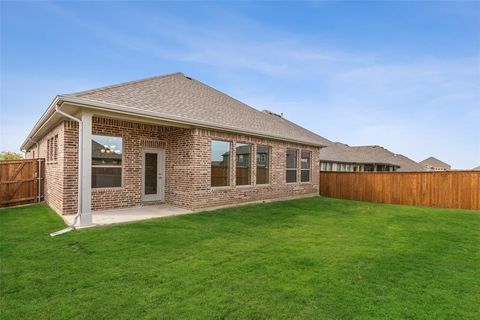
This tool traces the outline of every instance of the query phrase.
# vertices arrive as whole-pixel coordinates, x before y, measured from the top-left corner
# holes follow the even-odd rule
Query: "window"
[[[287,149],[286,156],[286,182],[288,183],[292,183],[297,182],[297,170],[298,164],[297,166],[298,159],[297,161],[298,155],[298,151],[294,149]]]
[[[230,172],[229,170],[230,166],[230,147],[231,143],[226,141],[211,140],[211,187],[226,186],[230,185],[230,178],[229,180]]]
[[[92,135],[92,188],[102,188],[121,187],[122,183],[122,164],[123,142],[122,137],[108,136],[96,135]]]
[[[55,135],[53,139],[53,161],[57,161],[58,149],[58,135]]]
[[[257,156],[256,179],[256,184],[269,184],[269,166],[270,152],[270,148],[267,146],[258,145],[257,148]]]
[[[50,162],[50,155],[51,145],[51,141],[49,138],[47,141],[47,148],[46,161],[49,162]]]
[[[58,135],[55,135],[55,136],[48,139],[47,142],[47,146],[46,161],[49,162],[55,162],[57,161],[58,149]]]
[[[252,163],[251,165],[252,159],[251,154],[252,146],[251,144],[237,143],[236,146],[237,161],[236,162],[236,185],[251,185],[251,171]]]
[[[311,152],[306,150],[302,150],[301,153],[301,182],[308,182],[310,181],[310,177],[311,157]]]

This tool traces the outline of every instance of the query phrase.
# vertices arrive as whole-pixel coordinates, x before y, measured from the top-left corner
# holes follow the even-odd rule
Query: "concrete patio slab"
[[[130,222],[164,217],[180,215],[192,213],[193,211],[164,204],[159,205],[154,205],[141,207],[118,209],[99,211],[92,212],[93,226],[97,226]],[[75,215],[64,215],[62,217],[68,225],[72,224],[74,219]]]

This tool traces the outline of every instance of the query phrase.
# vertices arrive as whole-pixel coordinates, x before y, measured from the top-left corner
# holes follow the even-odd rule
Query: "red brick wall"
[[[45,174],[44,199],[54,210],[60,213],[64,211],[64,201],[63,203],[64,196],[63,192],[64,160],[64,123],[62,122],[53,129],[44,137],[39,142],[39,149],[38,151],[35,144],[27,153],[26,156],[27,159],[38,158],[45,158]],[[56,135],[58,135],[57,142],[57,157],[55,161],[53,160],[47,161],[47,141]]]
[[[281,141],[227,133],[222,133],[210,130],[195,129],[193,134],[195,155],[192,160],[193,164],[192,180],[193,190],[190,206],[195,209],[246,202],[309,194],[318,194],[319,154],[318,148],[289,143]],[[235,164],[232,160],[236,159],[235,148],[232,148],[232,159],[230,174],[230,186],[210,188],[210,143],[212,139],[228,140],[234,143],[253,143],[252,157],[253,155],[252,186],[235,186]],[[302,149],[311,151],[310,183],[300,183],[300,170],[297,170],[297,183],[285,183],[286,167],[286,148]],[[263,145],[270,146],[270,185],[256,185],[256,145]]]
[[[77,194],[78,186],[78,123],[74,121],[64,121],[64,148],[62,151],[64,154],[64,161],[63,166],[64,170],[63,183],[63,191],[64,195],[63,200],[63,214],[73,214],[77,213],[78,203],[78,192]]]
[[[93,122],[93,134],[123,136],[123,156],[122,187],[97,189],[92,190],[92,210],[101,210],[142,205],[142,149],[146,141],[158,141],[165,149],[165,202],[175,206],[193,209],[299,195],[318,194],[319,149],[302,145],[273,140],[200,129],[177,128],[144,124],[94,117]],[[47,177],[52,183],[46,185],[51,187],[46,201],[58,211],[64,214],[74,214],[77,210],[78,130],[78,126],[75,122],[67,121],[57,127],[59,136],[59,153],[58,163],[48,171]],[[212,139],[228,140],[232,142],[244,142],[253,144],[252,179],[252,186],[235,186],[235,167],[232,161],[230,176],[231,187],[210,188],[210,143]],[[285,184],[285,160],[286,148],[307,149],[312,152],[310,179],[310,183]],[[271,146],[270,173],[270,184],[255,186],[256,144]],[[235,148],[232,148],[232,155],[231,159],[235,159]],[[46,138],[56,133],[52,131]],[[296,181],[300,180],[300,170]]]

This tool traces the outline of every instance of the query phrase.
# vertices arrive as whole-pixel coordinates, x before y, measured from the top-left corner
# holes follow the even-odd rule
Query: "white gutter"
[[[47,109],[42,115],[40,119],[37,122],[27,138],[22,144],[21,149],[26,149],[26,146],[29,140],[34,141],[30,138],[37,132],[42,128],[55,113],[55,108],[56,106],[59,102],[59,98],[60,97],[56,96]]]
[[[118,113],[131,115],[158,120],[162,120],[168,122],[176,123],[221,131],[231,132],[239,134],[251,135],[266,138],[319,147],[321,148],[327,146],[317,143],[288,138],[281,136],[273,135],[253,130],[247,130],[230,126],[223,126],[210,122],[164,114],[126,106],[98,101],[77,97],[66,95],[57,95],[29,134],[29,137],[33,137],[35,133],[42,129],[49,119],[55,114],[56,106],[63,102],[67,102],[92,109],[113,111]],[[21,148],[24,150],[29,140],[27,138],[23,143]]]
[[[83,150],[82,145],[83,130],[82,125],[82,121],[79,119],[69,114],[64,112],[59,108],[58,103],[55,106],[55,112],[60,114],[78,123],[78,129],[79,127],[78,136],[78,176],[77,180],[78,184],[77,195],[78,193],[77,204],[77,213],[74,218],[73,222],[66,228],[50,234],[52,237],[74,230],[78,219],[80,218],[82,211],[82,174],[83,170],[82,159]]]
[[[149,111],[147,110],[110,103],[103,102],[77,97],[65,95],[61,95],[57,97],[63,102],[67,102],[81,106],[93,109],[108,110],[120,113],[133,115],[153,119],[199,127],[221,131],[225,131],[240,134],[250,135],[272,139],[286,141],[306,145],[321,147],[327,147],[324,145],[311,142],[288,138],[281,136],[273,135],[253,130],[247,130],[235,127],[222,125],[222,126],[211,122],[188,118],[181,117]]]

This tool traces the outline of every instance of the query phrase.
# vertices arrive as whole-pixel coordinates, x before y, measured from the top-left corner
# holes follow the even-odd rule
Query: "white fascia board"
[[[31,138],[43,127],[48,120],[55,112],[55,106],[60,105],[65,102],[87,108],[112,111],[132,115],[144,117],[175,123],[203,128],[236,133],[284,141],[323,148],[327,146],[318,143],[314,143],[295,139],[289,139],[281,136],[271,135],[259,132],[228,126],[220,126],[214,123],[192,119],[178,117],[126,106],[103,102],[77,97],[66,95],[58,95],[51,103],[40,119],[37,122],[21,146],[21,151],[29,148],[32,144]]]
[[[274,135],[269,135],[264,133],[251,130],[246,130],[239,128],[228,126],[220,126],[214,123],[169,115],[121,105],[103,102],[82,98],[70,96],[59,96],[62,102],[66,102],[90,108],[97,108],[105,110],[115,111],[138,116],[147,117],[164,121],[204,128],[230,132],[267,138],[318,147],[325,147],[324,145],[301,140],[291,139]]]
[[[46,122],[55,112],[55,107],[59,101],[59,96],[56,96],[47,109],[42,115],[30,132],[27,137],[22,144],[20,150],[24,150],[32,144],[33,144],[31,140],[30,139],[34,136],[37,131],[41,129]]]

